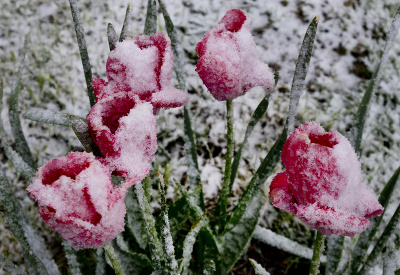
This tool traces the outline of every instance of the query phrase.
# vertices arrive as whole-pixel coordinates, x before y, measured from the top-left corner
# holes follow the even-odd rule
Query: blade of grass
[[[291,94],[289,110],[289,117],[288,128],[290,134],[294,129],[294,118],[300,98],[303,92],[305,81],[306,76],[308,71],[310,59],[311,59],[318,23],[318,17],[315,17],[310,24],[304,37],[297,62],[291,88]]]
[[[389,30],[386,41],[383,53],[379,64],[373,75],[365,92],[356,114],[355,115],[353,126],[350,131],[350,141],[352,145],[355,149],[356,153],[360,154],[360,150],[364,126],[367,118],[369,108],[371,104],[371,100],[375,93],[382,76],[383,70],[387,63],[389,57],[388,53],[391,47],[400,27],[400,6],[395,15]]]
[[[262,100],[257,107],[252,116],[246,130],[245,134],[244,139],[235,155],[232,165],[232,168],[230,184],[230,189],[232,189],[237,173],[241,156],[244,145],[247,143],[248,138],[252,132],[257,123],[265,116],[269,104],[269,100],[270,94],[269,92]]]
[[[384,231],[378,240],[374,247],[372,251],[368,256],[360,272],[360,274],[366,274],[369,270],[374,264],[379,255],[386,244],[387,241],[392,234],[398,227],[400,219],[400,204],[399,204],[395,212],[386,227],[385,227]]]
[[[254,260],[253,259],[249,259],[255,271],[255,274],[258,275],[269,275],[270,273],[266,271],[263,267]]]
[[[13,191],[2,169],[0,170],[0,202],[3,206],[5,211],[4,221],[6,226],[10,230],[21,245],[24,258],[27,264],[29,273],[41,275],[44,274],[60,274],[58,268],[47,249],[41,236],[37,234],[31,222],[24,213],[22,206],[15,196]]]
[[[174,71],[175,69],[177,79],[182,90],[186,90],[185,77],[183,70],[182,59],[182,49],[180,48],[177,33],[175,29],[174,25],[171,19],[164,3],[163,0],[158,0],[160,7],[161,11],[163,15],[166,26],[167,32],[171,40],[171,45],[174,55]]]
[[[267,244],[274,247],[300,257],[311,260],[313,253],[312,249],[302,245],[290,239],[276,233],[268,229],[257,226],[255,231],[253,237],[254,238]],[[321,257],[321,263],[325,263],[327,258],[323,255]]]
[[[156,33],[157,23],[157,5],[155,0],[148,0],[148,4],[147,8],[146,17],[145,21],[144,34],[150,36]]]
[[[107,28],[107,34],[108,40],[110,51],[114,50],[118,41],[118,36],[112,24],[110,23],[108,23]]]
[[[79,48],[81,58],[87,87],[87,93],[89,98],[90,104],[93,108],[96,102],[95,99],[94,90],[92,84],[92,75],[90,61],[84,36],[84,30],[82,24],[82,20],[80,16],[79,11],[76,0],[69,0],[73,20]]]
[[[187,269],[189,266],[190,261],[192,258],[193,247],[196,241],[196,238],[198,234],[203,227],[207,225],[206,213],[205,213],[201,216],[200,220],[195,223],[192,227],[188,234],[186,235],[183,246],[183,257],[182,261],[179,266],[178,273],[179,274],[187,274]]]
[[[1,136],[0,142],[3,146],[5,150],[6,155],[9,160],[17,170],[18,172],[22,174],[27,181],[31,182],[33,179],[35,175],[35,170],[25,162],[19,154],[15,151],[12,148],[8,143],[6,134],[4,130],[3,121],[1,118],[1,114],[3,107],[3,81],[0,75],[0,138]]]
[[[3,269],[11,274],[16,275],[28,275],[18,267],[1,255],[0,256],[0,267],[4,268]]]
[[[162,174],[158,171],[159,181],[159,187],[161,199],[161,215],[162,219],[161,230],[161,241],[163,245],[164,252],[165,258],[165,267],[164,272],[167,274],[175,274],[178,268],[178,264],[175,258],[175,251],[173,243],[172,235],[171,234],[169,221],[168,214],[168,209],[166,204],[165,191],[165,186]]]
[[[120,34],[119,41],[119,42],[123,42],[121,41],[125,40],[129,33],[129,27],[130,9],[130,5],[128,2],[126,12],[122,29]]]
[[[66,240],[63,240],[62,243],[64,250],[66,259],[67,259],[69,269],[71,273],[71,274],[78,275],[82,274],[76,253],[76,251],[68,244]]]
[[[98,157],[102,157],[100,150],[95,143],[92,138],[87,122],[83,119],[79,117],[72,115],[70,115],[70,123],[71,121],[72,128],[82,145],[86,152],[93,152],[94,155]]]
[[[155,220],[151,213],[149,202],[145,197],[143,188],[142,183],[138,183],[134,185],[134,190],[138,199],[139,204],[146,226],[150,250],[151,260],[154,267],[156,271],[162,271],[161,260],[164,258],[162,245],[157,233],[155,225]]]
[[[351,274],[356,274],[359,267],[365,257],[366,252],[368,248],[369,244],[375,235],[381,222],[391,197],[395,188],[399,184],[400,166],[392,176],[380,194],[378,200],[380,204],[384,207],[384,211],[379,217],[375,217],[370,220],[370,227],[361,234],[353,250],[351,264],[350,262],[351,270]]]
[[[72,126],[72,123],[70,118],[72,115],[67,113],[54,111],[45,109],[38,108],[34,108],[29,111],[23,115],[25,117],[24,118],[35,121],[39,122],[52,124],[70,127]],[[84,121],[86,121],[82,118],[79,118]]]
[[[23,71],[25,64],[25,59],[28,48],[29,41],[28,34],[24,41],[24,45],[21,57],[20,65],[18,69],[17,77],[13,85],[11,93],[8,101],[9,109],[9,117],[11,128],[14,138],[17,152],[21,155],[22,159],[30,166],[34,169],[38,168],[36,162],[30,150],[21,126],[19,104],[19,97],[21,89],[21,79]]]

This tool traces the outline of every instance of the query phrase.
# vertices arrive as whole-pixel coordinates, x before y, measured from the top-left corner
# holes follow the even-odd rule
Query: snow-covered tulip
[[[198,43],[196,49],[199,59],[196,70],[203,82],[215,99],[221,101],[234,99],[244,94],[253,87],[262,86],[268,90],[272,90],[274,86],[274,77],[272,72],[268,65],[262,62],[257,52],[256,45],[253,37],[250,32],[250,26],[251,20],[242,10],[234,9],[227,12],[220,22],[204,36],[202,41]]]
[[[316,229],[326,235],[334,234],[348,236],[353,236],[365,230],[370,225],[368,218],[379,215],[383,212],[383,208],[379,203],[375,194],[367,187],[362,178],[361,167],[356,154],[349,141],[337,131],[326,132],[317,122],[309,122],[296,129],[290,136],[284,145],[281,155],[282,161],[286,168],[284,172],[278,174],[273,180],[270,187],[270,197],[274,206],[285,210],[294,214],[309,226]]]
[[[156,120],[153,111],[153,107],[150,103],[140,100],[137,95],[130,92],[121,92],[107,97],[98,101],[92,108],[87,117],[88,124],[93,138],[100,150],[103,156],[100,160],[115,174],[122,177],[133,184],[145,178],[151,167],[151,163],[157,148],[156,125]]]
[[[126,211],[124,200],[127,188],[121,187],[114,190],[109,170],[97,160],[92,153],[78,152],[71,152],[66,156],[53,159],[48,162],[39,169],[33,182],[27,189],[30,194],[39,204],[39,212],[41,216],[51,229],[56,231],[76,249],[93,248],[98,248],[114,239],[124,228],[124,218]]]
[[[162,33],[157,33],[149,37],[145,35],[127,39],[116,44],[116,48],[109,55],[106,66],[108,82],[95,77],[92,83],[97,101],[107,97],[116,93],[125,92],[130,92],[138,95],[140,99],[151,103],[154,107],[155,112],[160,108],[173,108],[182,106],[186,104],[189,98],[187,92],[173,87],[171,83],[172,70],[173,66],[173,55],[170,40],[167,36]]]

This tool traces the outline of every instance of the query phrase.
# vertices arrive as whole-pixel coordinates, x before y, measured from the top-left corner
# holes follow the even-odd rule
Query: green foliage
[[[148,3],[146,17],[145,21],[144,34],[150,36],[156,33],[157,25],[157,5],[155,0],[148,0]]]
[[[75,30],[80,53],[86,82],[87,88],[87,92],[91,106],[94,106],[96,102],[95,99],[94,90],[92,84],[92,75],[90,61],[87,49],[86,42],[84,35],[84,30],[82,24],[82,22],[76,0],[69,0]]]
[[[110,23],[108,23],[107,28],[107,34],[109,46],[110,51],[114,50],[118,41],[118,37],[116,32],[112,24]]]
[[[119,41],[120,42],[121,42],[126,39],[127,36],[128,38],[129,30],[129,25],[130,9],[130,5],[128,2],[127,7],[125,17],[122,29],[120,34]]]
[[[28,41],[29,39],[27,35],[25,38],[20,64],[15,82],[12,88],[12,91],[8,100],[9,110],[9,118],[12,131],[14,138],[17,151],[21,156],[24,161],[31,167],[35,170],[37,167],[36,162],[30,150],[22,129],[21,123],[19,115],[20,115],[19,104],[19,96],[21,89],[21,79],[23,71],[25,64],[25,59],[28,48]]]
[[[259,264],[254,260],[253,259],[249,259],[255,271],[255,274],[258,275],[268,275],[269,273]]]

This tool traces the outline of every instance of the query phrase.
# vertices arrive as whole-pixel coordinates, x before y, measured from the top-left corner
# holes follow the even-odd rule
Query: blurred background
[[[257,167],[281,132],[287,115],[291,83],[300,46],[309,23],[316,16],[320,17],[318,31],[304,93],[301,98],[296,118],[296,126],[311,120],[319,122],[326,130],[337,130],[346,136],[366,86],[379,62],[390,23],[399,3],[394,0],[337,0],[333,1],[225,0],[164,0],[177,30],[184,53],[184,70],[187,77],[186,86],[191,98],[188,107],[191,111],[193,128],[195,129],[200,168],[205,197],[209,208],[213,207],[221,185],[226,142],[225,115],[225,104],[213,99],[194,70],[197,62],[196,45],[209,30],[232,8],[243,9],[252,20],[251,31],[255,39],[260,57],[275,71],[279,71],[280,79],[277,87],[271,97],[267,114],[256,127],[245,148],[230,203],[233,207]],[[66,112],[85,118],[90,109],[80,57],[68,1],[64,0],[0,0],[0,73],[4,82],[5,106],[17,73],[25,35],[29,34],[30,43],[24,69],[20,99],[21,114],[34,107]],[[399,36],[395,41],[381,82],[374,98],[364,132],[360,159],[365,182],[378,193],[400,165],[400,84],[400,41]],[[81,12],[93,75],[106,79],[105,66],[109,52],[107,36],[107,23],[111,22],[117,31],[121,30],[128,1],[80,0],[78,4]],[[162,172],[169,163],[171,176],[185,184],[187,171],[184,149],[182,108],[171,110],[161,110],[157,117],[159,147],[153,164]],[[52,158],[83,150],[72,129],[46,124],[41,124],[22,118],[23,128],[30,147],[40,166]],[[252,270],[245,257],[254,258],[273,274],[308,274],[308,261],[273,248],[256,240],[252,240],[247,253],[234,269],[232,274],[249,274]],[[267,204],[261,225],[307,246],[312,247],[314,233],[291,215]],[[56,246],[59,237],[48,230],[38,217],[36,207],[25,191],[27,184],[8,162],[0,144],[1,164],[25,208],[32,215],[54,254],[63,252]],[[240,145],[252,113],[265,94],[263,88],[255,88],[234,101],[235,143]],[[18,265],[23,264],[19,245],[5,226],[0,216],[0,253]],[[131,0],[130,36],[139,35],[143,32],[147,0]],[[398,189],[383,219],[389,220],[399,202],[400,193]],[[12,133],[8,123],[8,111],[6,107],[1,114],[10,138]],[[175,187],[170,183],[167,196],[171,201],[176,195]],[[163,17],[159,13],[158,30],[166,33]],[[391,240],[398,250],[400,243],[399,230]],[[283,167],[279,165],[265,186]],[[152,207],[157,208],[156,198]],[[379,272],[378,265],[373,272]]]

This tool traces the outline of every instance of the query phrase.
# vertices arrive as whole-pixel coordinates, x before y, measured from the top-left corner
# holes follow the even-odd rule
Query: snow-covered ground
[[[195,72],[196,58],[195,47],[205,33],[216,24],[229,9],[236,8],[242,9],[253,19],[251,29],[263,60],[281,74],[277,90],[272,94],[267,115],[256,127],[245,148],[234,191],[236,195],[241,192],[281,131],[288,110],[289,94],[298,51],[309,22],[317,15],[320,19],[314,51],[306,81],[305,92],[300,101],[296,126],[313,119],[318,122],[327,130],[337,130],[343,134],[348,131],[368,81],[379,62],[387,32],[399,2],[394,0],[353,1],[349,0],[322,1],[234,0],[230,1],[218,0],[164,0],[178,31],[185,55],[185,65],[184,70],[187,75],[187,88],[190,94],[189,108],[192,113],[192,120],[197,137],[200,169],[206,198],[211,199],[217,195],[222,179],[223,158],[225,150],[225,103],[214,101]],[[20,97],[21,114],[33,107],[37,107],[66,112],[85,117],[90,109],[80,58],[68,2],[64,0],[0,0],[0,73],[4,81],[5,97],[9,95],[19,62],[19,53],[23,46],[24,35],[29,34],[30,46],[23,78],[23,90]],[[365,180],[377,193],[400,165],[400,112],[398,108],[400,101],[400,63],[397,58],[400,53],[400,37],[396,37],[382,81],[373,100],[362,142],[361,162]],[[98,77],[105,78],[105,65],[109,51],[106,32],[108,22],[112,23],[117,31],[121,30],[127,1],[109,1],[79,0],[93,74]],[[158,118],[159,149],[155,161],[161,164],[170,163],[172,177],[179,179],[185,176],[186,170],[183,144],[182,109],[160,111]],[[30,147],[41,165],[50,159],[81,147],[72,130],[58,126],[39,124],[23,118],[23,125]],[[235,130],[235,143],[240,144],[252,113],[265,93],[262,88],[256,88],[234,101]],[[131,36],[140,35],[143,31],[147,0],[131,1]],[[24,190],[26,183],[21,182],[6,161],[2,148],[0,148],[2,164],[19,197],[27,207],[33,204]],[[0,222],[1,253],[15,250],[11,235]],[[385,221],[390,218],[399,202],[400,193],[398,187],[395,196],[385,214]],[[2,117],[6,124],[6,130],[11,138],[7,110],[3,110]],[[273,220],[272,207],[268,205],[265,218],[268,222]],[[159,31],[165,31],[163,17],[159,15]],[[238,199],[234,195],[232,203]]]

